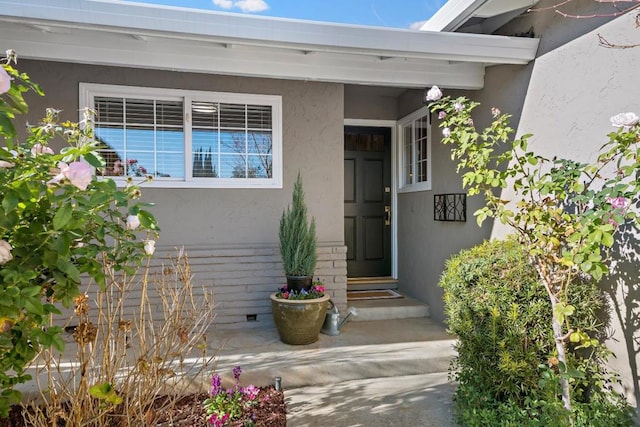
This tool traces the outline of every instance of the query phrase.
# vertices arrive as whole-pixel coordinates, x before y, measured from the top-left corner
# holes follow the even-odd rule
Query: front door
[[[347,248],[347,277],[368,277],[391,276],[391,128],[345,126],[344,139],[344,219],[345,241]]]

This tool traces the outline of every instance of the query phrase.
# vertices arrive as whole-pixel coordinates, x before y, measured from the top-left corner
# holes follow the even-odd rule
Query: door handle
[[[385,224],[386,226],[390,226],[391,224],[391,208],[390,206],[386,206],[384,207],[385,215]]]

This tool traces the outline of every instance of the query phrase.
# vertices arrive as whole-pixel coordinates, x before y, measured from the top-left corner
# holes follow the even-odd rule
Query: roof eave
[[[425,79],[416,78],[422,63],[426,76],[431,66],[442,76],[452,73],[457,64],[467,64],[461,68],[476,76],[467,75],[458,86],[449,81],[448,87],[468,87],[477,85],[478,76],[484,76],[484,64],[526,64],[535,57],[538,41],[534,39],[462,34],[448,34],[279,19],[104,0],[58,0],[53,4],[48,0],[0,0],[0,37],[7,46],[18,50],[22,56],[40,59],[91,63],[107,65],[153,66],[136,58],[151,55],[157,44],[169,42],[167,46],[175,46],[176,52],[165,50],[164,61],[176,55],[181,57],[181,64],[165,65],[171,69],[243,75],[257,75],[264,77],[343,81],[348,83],[383,84],[390,74],[406,75],[406,79],[391,79],[390,85],[413,87],[423,84]],[[190,43],[239,65],[235,67],[202,63],[198,55],[186,56],[178,47],[186,43]],[[259,67],[270,71],[251,70],[259,59],[270,60],[254,53],[261,50],[273,50],[283,59],[280,67]],[[348,73],[331,75],[331,70],[345,61],[356,65]],[[102,39],[117,38],[117,49],[110,49]],[[313,53],[320,53],[323,60],[309,60]],[[253,55],[254,62],[241,58],[243,53]],[[409,71],[398,67],[401,60],[408,64]],[[234,46],[244,48],[230,54]],[[121,62],[123,56],[130,60],[126,65]],[[195,61],[201,64],[196,66],[184,61]],[[366,76],[377,72],[380,78]],[[395,67],[389,65],[388,61],[396,61]],[[319,71],[312,67],[325,67]]]

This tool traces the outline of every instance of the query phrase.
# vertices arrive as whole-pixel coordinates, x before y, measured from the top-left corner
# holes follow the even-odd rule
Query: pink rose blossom
[[[31,153],[34,157],[41,154],[54,154],[54,152],[50,147],[37,143],[31,149]]]
[[[63,172],[64,176],[71,182],[71,184],[84,191],[87,187],[91,181],[93,176],[93,172],[91,166],[85,163],[76,161],[69,164],[68,169]]]
[[[624,197],[620,196],[615,198],[609,197],[607,198],[607,202],[611,204],[612,208],[617,209],[624,209],[626,208],[628,204],[628,200]]]
[[[12,247],[9,243],[2,239],[1,241],[0,239],[0,265],[2,265],[11,260],[13,257],[11,253]]]
[[[13,163],[2,160],[0,160],[0,169],[5,168],[11,168],[15,166],[15,164]]]
[[[447,115],[445,111],[440,111],[438,114],[438,118],[441,120],[445,118]]]
[[[453,107],[456,112],[461,112],[464,108],[463,104],[459,102],[456,102]]]
[[[3,67],[0,66],[0,95],[6,93],[10,90],[11,84],[11,78]]]

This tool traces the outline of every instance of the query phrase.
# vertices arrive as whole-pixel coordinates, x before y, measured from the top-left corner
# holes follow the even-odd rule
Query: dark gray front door
[[[374,277],[391,275],[391,169],[391,130],[387,128],[346,126],[344,136],[344,148],[345,152],[344,163],[344,219],[345,241],[347,248],[347,277]]]

